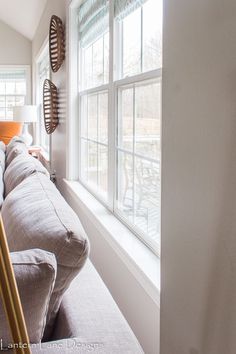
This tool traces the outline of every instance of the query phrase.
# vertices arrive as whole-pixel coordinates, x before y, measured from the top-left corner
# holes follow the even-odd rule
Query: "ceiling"
[[[32,40],[36,31],[38,25],[42,14],[46,4],[47,0],[0,0],[0,20],[4,22],[11,27],[29,39]]]

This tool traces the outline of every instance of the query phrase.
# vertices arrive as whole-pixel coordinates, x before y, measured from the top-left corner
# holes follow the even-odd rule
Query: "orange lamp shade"
[[[8,144],[12,138],[13,137],[17,135],[21,135],[22,127],[23,124],[19,122],[10,121],[0,121],[0,141],[2,141],[6,144]]]

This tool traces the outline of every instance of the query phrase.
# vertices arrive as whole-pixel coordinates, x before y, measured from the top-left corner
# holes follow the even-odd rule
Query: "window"
[[[27,66],[11,66],[0,66],[0,120],[13,120],[13,106],[22,106],[28,103],[29,105],[30,97],[30,68]]]
[[[79,33],[78,57],[79,69],[79,80],[78,84],[80,116],[80,181],[153,250],[158,251],[160,228],[160,167],[161,151],[160,136],[161,114],[161,77],[162,55],[162,0],[88,0],[79,7],[78,15]]]
[[[47,153],[51,152],[50,151],[50,135],[47,134],[45,128],[44,122],[43,105],[43,86],[45,79],[50,79],[50,72],[49,51],[49,47],[48,43],[47,43],[41,54],[37,63],[37,103],[39,107],[39,138],[40,144]]]

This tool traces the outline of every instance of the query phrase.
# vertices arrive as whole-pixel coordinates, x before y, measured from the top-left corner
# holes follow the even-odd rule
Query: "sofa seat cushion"
[[[35,173],[35,172],[39,172],[45,174],[48,178],[49,176],[47,169],[41,164],[42,163],[30,155],[28,154],[21,154],[15,158],[10,164],[7,168],[4,175],[5,191],[5,196],[6,196],[19,184],[26,178]]]
[[[46,250],[55,254],[57,261],[57,276],[53,293],[50,301],[47,322],[46,337],[49,337],[62,297],[65,291],[69,286],[72,280],[78,273],[83,266],[87,258],[89,250],[89,242],[82,226],[77,216],[66,202],[52,182],[44,174],[36,172],[35,174],[27,178],[16,187],[6,198],[3,203],[2,210],[2,215],[9,246],[11,251],[16,251],[33,248],[40,248]]]
[[[55,256],[51,253],[38,249],[33,249],[26,251],[11,253],[11,259],[13,266],[20,297],[27,327],[30,340],[31,343],[39,343],[42,338],[46,322],[46,317],[48,309],[48,306],[53,289],[56,277],[56,270],[57,266]],[[3,346],[8,346],[12,341],[10,332],[2,302],[0,302],[0,336]]]
[[[52,340],[59,340],[65,338],[76,338],[74,341],[74,348],[81,343],[93,343],[97,345],[95,348],[98,352],[110,354],[131,353],[144,353],[139,343],[124,317],[121,313],[119,309],[101,278],[90,261],[87,261],[85,266],[73,281],[63,297],[58,315],[53,337]]]

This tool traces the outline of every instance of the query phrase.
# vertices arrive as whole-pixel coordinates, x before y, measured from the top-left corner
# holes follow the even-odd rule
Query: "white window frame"
[[[36,56],[35,63],[35,73],[36,93],[36,103],[39,107],[41,103],[40,100],[40,89],[43,89],[39,87],[40,82],[39,77],[39,65],[47,50],[48,50],[49,44],[49,40],[48,36],[47,36],[44,42],[39,51],[38,55]],[[47,156],[46,156],[48,161],[49,160],[51,155],[51,135],[49,135],[49,151],[42,143],[42,125],[38,121],[37,128],[37,140],[39,144],[43,149]],[[40,108],[38,108],[38,115],[41,119],[40,114]],[[50,69],[50,75],[49,79],[51,79],[51,66]]]
[[[25,104],[30,106],[32,97],[31,94],[31,65],[0,65],[0,70],[14,70],[22,70],[22,69],[26,71],[26,87]],[[3,121],[7,121],[9,120],[5,120]],[[15,95],[13,96],[18,96],[16,95]],[[20,96],[22,96],[21,94]]]
[[[129,77],[118,79],[121,69],[118,65],[122,62],[118,56],[121,52],[119,47],[121,43],[115,37],[119,30],[115,29],[114,10],[114,0],[109,0],[109,80],[108,84],[78,92],[78,84],[80,77],[79,53],[78,46],[79,41],[77,27],[77,9],[85,0],[72,0],[69,9],[69,54],[68,69],[70,74],[68,79],[69,81],[69,89],[68,93],[69,103],[69,124],[67,132],[68,145],[67,162],[67,180],[77,180],[102,204],[109,210],[133,233],[157,255],[160,256],[160,236],[158,243],[154,242],[126,219],[119,211],[116,205],[117,159],[117,137],[116,133],[117,129],[118,109],[118,99],[117,95],[119,87],[148,80],[156,79],[161,81],[162,75],[162,69],[157,69],[142,73]],[[108,89],[108,117],[114,117],[114,119],[108,119],[108,199],[107,203],[88,186],[81,179],[80,165],[81,167],[80,155],[76,153],[80,150],[81,131],[81,121],[78,117],[81,109],[80,104],[80,96],[103,91]],[[161,157],[160,159],[160,170],[161,168]]]

